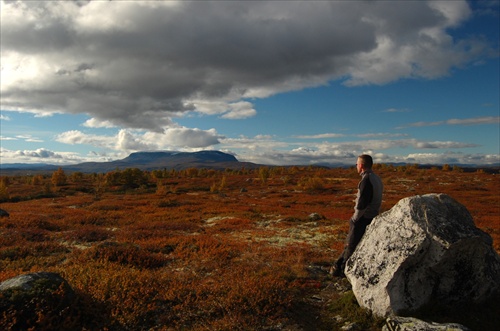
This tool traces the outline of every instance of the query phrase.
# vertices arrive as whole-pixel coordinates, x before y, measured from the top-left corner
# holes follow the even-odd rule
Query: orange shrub
[[[124,265],[128,265],[139,268],[146,268],[146,269],[162,267],[168,263],[169,259],[162,254],[156,253],[152,253],[142,249],[138,246],[130,243],[125,243],[107,242],[95,246],[89,249],[80,252],[76,252],[75,257],[84,263],[88,260],[92,260],[101,262],[104,261],[116,263]]]
[[[359,175],[352,169],[320,169],[312,167],[280,167],[222,171],[206,170],[140,172],[136,170],[114,172],[108,175],[70,175],[71,181],[54,192],[44,192],[44,185],[50,185],[50,177],[39,177],[39,187],[32,184],[32,177],[14,176],[5,179],[11,197],[0,206],[11,214],[10,218],[0,218],[0,281],[21,273],[39,271],[59,272],[77,292],[74,316],[62,322],[71,329],[94,330],[182,329],[189,330],[276,329],[285,325],[297,325],[293,320],[302,318],[289,312],[302,306],[305,298],[324,285],[310,271],[310,265],[329,266],[342,249],[352,213]],[[439,169],[419,169],[414,165],[399,168],[378,164],[375,171],[380,174],[385,186],[382,210],[388,210],[400,199],[411,195],[437,192],[448,194],[466,206],[478,226],[493,237],[495,248],[500,252],[500,198],[497,192],[500,185],[500,176],[486,172],[446,171]],[[34,316],[52,316],[40,305]],[[17,319],[21,311],[11,311],[6,316]],[[313,221],[308,216],[314,212],[323,217]],[[112,186],[104,186],[105,178]],[[31,324],[37,330],[40,325]]]

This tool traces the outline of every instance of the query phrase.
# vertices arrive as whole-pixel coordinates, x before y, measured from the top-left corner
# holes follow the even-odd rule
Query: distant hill
[[[103,173],[118,169],[134,168],[138,168],[142,170],[169,169],[181,170],[189,168],[198,168],[215,169],[219,170],[228,168],[233,169],[245,168],[250,169],[261,166],[247,162],[240,162],[232,155],[218,151],[183,152],[167,151],[157,151],[153,152],[136,152],[123,159],[107,162],[87,162],[78,164],[61,166],[63,170],[71,172],[98,173]],[[44,164],[5,164],[1,165],[2,173],[18,171],[30,171],[39,172],[55,170],[60,166]]]
[[[182,152],[172,151],[155,151],[151,152],[136,152],[123,159],[106,162],[87,162],[78,164],[61,166],[67,172],[104,173],[118,169],[122,170],[128,168],[138,168],[142,170],[169,169],[181,170],[189,168],[200,168],[220,170],[229,169],[242,169],[240,168],[253,169],[264,165],[247,162],[240,162],[233,155],[217,151]],[[55,171],[60,166],[40,163],[34,164],[17,163],[9,164],[0,164],[0,175],[24,175],[28,173],[45,173]],[[500,170],[500,165],[489,166],[473,165],[464,165],[456,164],[466,172],[472,172],[481,169],[490,173],[498,173]],[[336,168],[353,166],[337,163],[318,163],[313,165],[314,167]],[[419,165],[419,168],[428,168],[443,165]],[[394,166],[403,166],[407,163],[387,163]]]
[[[4,170],[5,169],[26,169],[30,170],[41,169],[49,167],[53,168],[55,166],[44,163],[9,163],[5,164],[0,164],[0,169]]]
[[[202,168],[215,169],[238,168],[246,167],[251,168],[257,165],[245,162],[240,162],[232,155],[217,151],[184,152],[162,151],[158,152],[136,152],[123,159],[109,162],[87,162],[63,167],[64,170],[72,171],[91,172],[106,172],[118,169],[133,168],[138,168],[142,170],[167,169],[172,169],[181,170],[189,168]]]

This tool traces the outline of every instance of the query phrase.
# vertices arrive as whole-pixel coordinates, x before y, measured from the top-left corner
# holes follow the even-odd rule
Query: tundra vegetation
[[[59,273],[77,293],[76,300],[63,315],[57,315],[48,308],[47,301],[55,301],[64,288],[32,306],[33,314],[11,308],[0,310],[1,329],[14,329],[19,320],[32,329],[110,330],[334,330],[349,322],[355,322],[362,330],[378,330],[384,322],[358,307],[346,280],[333,279],[325,271],[342,249],[352,211],[359,176],[354,169],[305,167],[263,167],[255,169],[221,170],[199,169],[142,171],[138,169],[117,170],[103,174],[65,173],[61,168],[53,173],[0,177],[0,207],[9,212],[10,217],[0,218],[0,282],[23,273],[43,271]],[[415,165],[397,166],[381,164],[374,167],[386,186],[382,210],[388,210],[402,198],[426,193],[446,193],[464,205],[471,213],[477,226],[492,236],[495,250],[500,252],[500,178],[499,174],[480,170],[467,172],[457,167],[447,166],[423,169]],[[438,322],[461,322],[473,329],[486,329],[481,323],[499,312],[499,302],[477,309],[465,307],[463,311],[425,311],[426,316]]]

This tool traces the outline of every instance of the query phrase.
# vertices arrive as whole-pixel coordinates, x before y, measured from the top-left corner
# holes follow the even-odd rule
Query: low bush
[[[149,252],[140,248],[139,246],[129,243],[106,242],[77,253],[77,259],[84,263],[89,260],[100,261],[106,261],[139,268],[151,269],[163,267],[169,262],[169,259],[162,254],[158,253]]]
[[[66,241],[80,243],[88,243],[104,241],[112,237],[112,232],[106,229],[103,229],[99,227],[90,225],[86,225],[79,227],[72,231],[68,231],[64,234],[64,238]]]
[[[158,195],[151,184],[156,182],[146,171],[141,178],[149,181],[125,192],[116,191],[116,187],[100,185],[104,175],[83,175],[77,182],[69,181],[59,192],[46,185],[50,177],[38,178],[35,186],[23,176],[9,177],[9,195],[20,199],[2,202],[1,208],[9,212],[10,218],[0,218],[0,281],[25,272],[51,271],[60,273],[77,293],[67,317],[53,317],[42,301],[28,307],[31,315],[25,319],[23,310],[16,308],[0,309],[0,328],[7,330],[25,329],[110,330],[276,330],[284,329],[323,330],[340,329],[345,321],[355,322],[362,330],[380,330],[380,322],[357,305],[352,294],[335,293],[329,300],[317,301],[313,295],[337,285],[325,272],[313,267],[327,268],[342,250],[351,215],[359,176],[353,169],[316,169],[312,167],[289,167],[259,170],[190,172],[165,171],[161,178],[168,191]],[[382,210],[387,210],[403,197],[434,192],[446,193],[465,205],[473,216],[477,226],[491,235],[496,249],[500,248],[499,197],[500,176],[484,172],[470,173],[432,169],[398,171],[389,166],[376,168],[386,186]],[[470,312],[469,317],[484,321],[498,317],[498,300]],[[438,321],[446,320],[467,323],[465,310],[454,312],[440,310],[429,316]],[[210,188],[216,182],[222,194],[212,194]],[[480,331],[494,324],[471,324]],[[313,221],[308,218],[314,212],[325,218]],[[47,302],[57,302],[57,290],[54,296],[47,296]],[[27,324],[11,323],[23,317]],[[342,322],[335,322],[340,314]]]

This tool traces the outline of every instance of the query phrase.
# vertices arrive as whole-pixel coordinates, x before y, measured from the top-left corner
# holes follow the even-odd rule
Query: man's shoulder
[[[374,170],[368,169],[370,170],[366,170],[362,173],[361,174],[362,177],[364,178],[369,176],[373,176],[373,175],[378,177],[378,175],[377,175],[372,171]]]
[[[368,175],[370,175],[370,177],[380,180],[381,180],[381,177],[377,174],[373,172],[372,172]]]
[[[375,173],[374,172],[370,170],[371,171],[367,171],[362,174],[362,181],[367,180],[371,181],[374,180],[382,182],[380,176]]]

